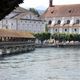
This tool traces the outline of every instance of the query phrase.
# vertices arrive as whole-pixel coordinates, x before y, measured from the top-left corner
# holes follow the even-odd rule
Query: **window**
[[[35,20],[34,23],[36,23]]]
[[[57,24],[60,24],[61,22],[61,20],[58,20]]]
[[[67,20],[67,24],[71,23],[70,22],[70,20]]]
[[[22,20],[21,21],[22,23]]]
[[[53,12],[55,11],[51,11],[51,14],[55,13]]]
[[[13,23],[10,24],[13,26]]]
[[[50,25],[52,23],[51,19],[48,23]]]
[[[65,32],[67,32],[67,29],[65,29]]]
[[[27,21],[24,22],[27,23]]]
[[[44,24],[44,22],[41,23]]]
[[[8,29],[8,26],[6,26],[6,29]]]
[[[78,29],[74,29],[75,33],[77,30]]]
[[[57,32],[57,28],[55,31]]]
[[[71,13],[71,10],[69,10],[69,13]]]
[[[79,20],[80,19],[76,20],[76,24],[79,24]]]
[[[55,29],[55,32],[59,31],[57,30],[59,29]]]

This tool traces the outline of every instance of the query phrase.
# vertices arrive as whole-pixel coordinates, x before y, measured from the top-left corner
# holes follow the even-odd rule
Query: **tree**
[[[58,40],[59,40],[59,33],[54,33],[52,36],[53,39]]]
[[[45,31],[48,32],[49,28],[48,30],[48,25],[46,23],[45,27]]]
[[[52,38],[59,41],[59,42],[66,41],[80,41],[80,34],[75,34],[63,33],[56,33],[52,35]]]
[[[51,34],[49,33],[37,33],[33,35],[37,38],[37,39],[41,41],[42,45],[43,43],[43,41],[46,40],[50,39]]]
[[[39,17],[40,16],[39,12],[35,9],[34,8],[30,8],[29,11],[30,11]]]
[[[18,7],[20,3],[23,3],[23,0],[0,0],[0,21],[2,19],[7,15],[13,10],[17,7]]]
[[[66,41],[66,34],[62,33],[64,34],[59,34],[59,40],[60,42],[65,41]]]

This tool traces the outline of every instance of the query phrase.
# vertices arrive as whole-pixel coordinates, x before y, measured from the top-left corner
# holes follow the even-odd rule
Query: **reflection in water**
[[[2,60],[0,60],[0,80],[80,80],[80,49],[74,48],[73,49],[67,48],[46,48],[48,49],[42,48],[44,49],[40,48],[42,49],[37,49],[33,52],[21,55],[11,57],[7,57]]]

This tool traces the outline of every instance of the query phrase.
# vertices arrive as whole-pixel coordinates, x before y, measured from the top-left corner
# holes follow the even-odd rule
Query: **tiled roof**
[[[22,17],[29,15],[26,13],[20,13],[19,15],[14,17],[15,19],[19,19],[24,18]]]
[[[28,16],[33,16],[37,18],[34,20],[41,20],[41,18],[40,17],[36,17],[38,16],[36,15],[30,11],[21,7],[17,7],[13,12],[14,14],[14,12],[18,14],[19,15],[17,15],[11,18],[18,19],[30,19],[28,18],[26,17]]]
[[[26,38],[35,38],[31,33],[27,32],[18,31],[5,29],[0,29],[0,37],[13,37]]]
[[[74,4],[70,5],[55,5],[52,7],[48,7],[48,9],[44,12],[45,13],[41,16],[46,18],[59,17],[67,17],[76,16],[80,16],[80,4]]]
[[[14,12],[23,13],[28,12],[30,11],[26,9],[21,7],[17,7],[17,8],[12,11]]]
[[[28,10],[21,7],[17,7],[17,8],[13,10],[10,14],[5,17],[6,18],[10,18],[11,19],[15,18],[19,19],[27,15],[31,15],[29,14],[34,15],[34,13],[33,13]]]

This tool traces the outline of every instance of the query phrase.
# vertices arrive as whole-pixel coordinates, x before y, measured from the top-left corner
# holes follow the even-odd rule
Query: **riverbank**
[[[56,44],[37,44],[35,45],[37,49],[38,48],[46,48],[53,47],[58,48],[56,47],[60,48],[59,47],[67,48],[70,47],[68,48],[73,47],[80,47],[80,44],[77,43],[73,44],[68,44],[62,43],[58,43]]]

